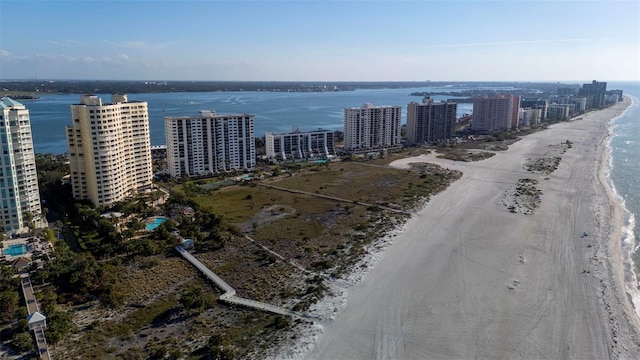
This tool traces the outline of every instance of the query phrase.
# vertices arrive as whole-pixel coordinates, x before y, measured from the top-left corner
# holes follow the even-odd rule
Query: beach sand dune
[[[619,208],[611,203],[601,182],[600,171],[608,121],[625,108],[625,103],[585,115],[579,120],[554,125],[549,129],[526,137],[492,158],[476,163],[457,163],[428,156],[402,160],[392,165],[402,167],[411,162],[430,161],[462,171],[464,176],[443,192],[433,197],[427,206],[414,216],[360,283],[348,289],[347,304],[335,321],[324,323],[324,334],[307,356],[311,359],[581,359],[640,358],[638,340],[635,331],[636,319],[632,316],[620,283],[622,267],[613,230],[620,224]],[[522,178],[535,179],[542,195],[539,206],[532,215],[510,212],[501,199]],[[531,173],[524,169],[526,159],[547,157],[551,149],[568,140],[573,144],[563,155],[557,170],[550,174]]]

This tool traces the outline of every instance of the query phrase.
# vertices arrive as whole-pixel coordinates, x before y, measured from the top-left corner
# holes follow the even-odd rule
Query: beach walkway
[[[29,274],[21,274],[21,285],[29,316],[39,312],[38,306],[30,279]],[[51,358],[45,336],[44,331],[44,325],[34,325],[32,328],[36,342],[36,349],[41,359],[49,360]]]
[[[204,274],[209,279],[215,283],[220,288],[225,292],[218,298],[223,301],[229,303],[253,308],[277,314],[299,318],[309,319],[309,315],[302,314],[291,310],[265,303],[249,299],[237,297],[236,292],[233,288],[208,268],[181,246],[176,246],[176,250],[188,261]]]

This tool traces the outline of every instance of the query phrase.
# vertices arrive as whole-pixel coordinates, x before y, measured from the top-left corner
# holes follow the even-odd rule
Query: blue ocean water
[[[398,105],[403,107],[403,123],[406,122],[406,105],[412,101],[420,101],[422,97],[409,95],[416,91],[427,91],[427,88],[408,88],[404,89],[373,89],[349,91],[308,93],[302,92],[239,92],[169,93],[129,94],[129,100],[148,101],[149,110],[151,145],[165,145],[164,116],[183,116],[196,115],[199,110],[215,110],[218,114],[241,113],[254,114],[255,137],[262,137],[266,131],[281,132],[289,132],[293,127],[303,130],[313,130],[320,128],[331,130],[343,130],[343,111],[345,107],[362,106],[366,101],[375,105]],[[44,95],[37,101],[23,101],[30,112],[35,153],[49,153],[59,154],[67,152],[64,126],[71,123],[70,105],[79,103],[80,95]],[[458,108],[458,116],[471,112],[472,103],[459,103]],[[110,101],[110,94],[96,94],[106,102]],[[449,97],[443,96],[433,96],[436,102]],[[437,90],[431,87],[430,91]]]
[[[606,173],[609,184],[618,200],[624,208],[624,222],[621,239],[625,269],[625,279],[628,293],[633,297],[638,316],[640,316],[640,292],[638,292],[638,280],[634,270],[633,255],[638,249],[638,239],[640,239],[640,229],[635,222],[640,211],[640,82],[625,82],[623,83],[608,83],[608,89],[616,88],[623,89],[625,94],[632,98],[632,105],[620,116],[612,121],[610,128],[612,136],[608,144],[609,156],[609,167]]]

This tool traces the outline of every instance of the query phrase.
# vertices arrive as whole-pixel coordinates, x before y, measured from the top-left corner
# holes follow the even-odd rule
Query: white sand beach
[[[604,186],[603,168],[606,164],[607,123],[628,106],[626,102],[604,110],[583,115],[581,119],[555,125],[544,131],[530,135],[490,159],[473,163],[458,163],[426,156],[398,161],[393,166],[403,167],[412,162],[431,161],[462,171],[463,177],[434,198],[405,225],[374,266],[358,284],[348,288],[344,310],[334,320],[323,323],[324,333],[306,356],[311,359],[640,359],[638,323],[624,290],[620,246],[622,212]],[[510,212],[502,199],[520,178],[538,179],[536,187],[542,191],[540,207],[531,215]],[[558,169],[550,174],[528,172],[523,168],[526,159],[562,156]],[[560,155],[558,145],[568,140],[573,144]]]

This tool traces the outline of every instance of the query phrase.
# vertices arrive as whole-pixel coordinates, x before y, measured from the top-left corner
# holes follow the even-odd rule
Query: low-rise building
[[[266,158],[274,160],[319,159],[324,159],[335,155],[334,137],[334,133],[328,130],[318,129],[319,130],[303,132],[299,131],[282,134],[276,134],[269,132],[265,133],[266,153]]]
[[[29,330],[32,331],[37,327],[47,328],[46,320],[46,317],[42,314],[37,311],[27,317],[28,325]]]
[[[529,127],[537,125],[540,123],[542,110],[541,109],[521,108],[519,112],[519,123],[521,127]]]
[[[526,109],[537,109],[541,110],[540,115],[540,121],[546,120],[547,114],[548,100],[539,98],[523,98],[520,103],[520,107]]]
[[[558,120],[562,121],[567,120],[570,116],[571,109],[572,105],[562,104],[549,104],[547,111],[547,120]]]

